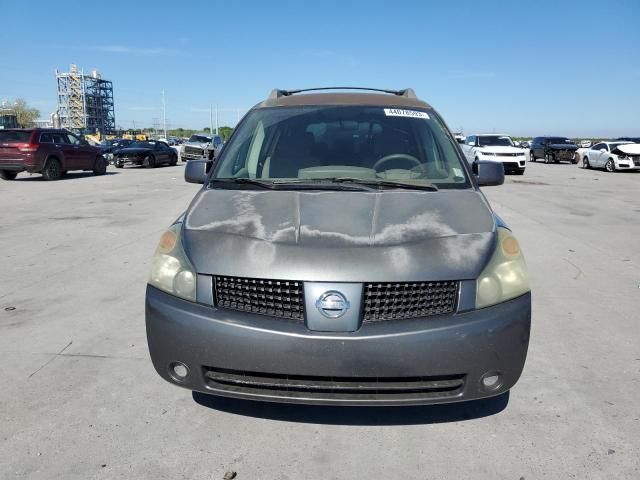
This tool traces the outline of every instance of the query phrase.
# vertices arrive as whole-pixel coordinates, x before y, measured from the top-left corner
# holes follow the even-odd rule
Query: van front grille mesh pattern
[[[363,290],[363,321],[368,322],[414,318],[454,313],[456,309],[459,285],[458,281],[432,281],[427,282],[393,283],[365,283]],[[289,319],[304,320],[304,287],[302,281],[294,281],[223,276],[214,276],[214,296],[216,305],[223,308]],[[356,299],[351,299],[354,305],[357,303]]]
[[[363,301],[364,321],[378,321],[413,318],[453,313],[456,307],[458,292],[458,281],[435,281],[433,282],[389,283],[365,283],[364,288]]]
[[[304,320],[304,299],[303,282],[223,276],[215,276],[215,285],[214,289],[216,305],[220,307],[277,317]]]

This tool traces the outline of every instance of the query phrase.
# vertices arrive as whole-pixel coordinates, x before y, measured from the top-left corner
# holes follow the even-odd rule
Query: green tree
[[[35,126],[35,122],[40,116],[40,112],[37,108],[29,107],[26,101],[21,98],[17,98],[13,104],[13,108],[16,113],[17,117],[17,121],[20,127],[27,128]]]
[[[220,135],[223,139],[225,142],[230,137],[233,131],[233,128],[227,126],[223,126],[219,128],[219,133]]]

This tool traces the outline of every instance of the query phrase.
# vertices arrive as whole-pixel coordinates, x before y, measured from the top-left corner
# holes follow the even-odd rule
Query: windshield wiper
[[[312,179],[266,180],[247,178],[212,178],[210,184],[218,183],[236,185],[251,185],[266,189],[279,190],[336,190],[353,191],[372,190],[366,186],[350,185],[336,185],[332,182],[326,183],[326,179],[324,183],[320,183]]]
[[[434,184],[428,183],[417,184],[400,182],[381,179],[365,179],[349,177],[337,177],[330,180],[337,183],[350,183],[375,187],[386,187],[404,189],[408,189],[428,191],[438,191],[438,187]]]

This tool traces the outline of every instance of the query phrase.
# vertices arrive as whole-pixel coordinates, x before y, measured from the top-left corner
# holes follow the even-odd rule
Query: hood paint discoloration
[[[203,190],[194,200],[186,216],[184,237],[188,252],[199,273],[218,274],[265,278],[324,281],[407,281],[475,278],[486,263],[494,242],[495,222],[491,211],[482,195],[475,190],[429,192],[399,191],[367,192],[323,192],[224,190]]]

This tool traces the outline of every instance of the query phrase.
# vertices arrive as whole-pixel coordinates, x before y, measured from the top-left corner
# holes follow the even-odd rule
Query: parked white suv
[[[470,164],[480,161],[490,161],[503,163],[505,173],[524,174],[526,166],[526,149],[515,147],[514,143],[510,136],[502,134],[478,134],[468,136],[465,142],[461,147],[466,157]]]

